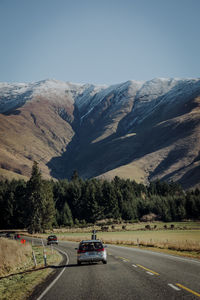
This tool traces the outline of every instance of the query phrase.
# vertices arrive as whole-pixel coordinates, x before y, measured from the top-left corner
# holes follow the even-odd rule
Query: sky
[[[32,82],[47,79],[54,79],[79,83],[108,84],[120,83],[129,80],[150,80],[156,77],[169,78],[173,77],[184,78],[199,78],[200,66],[200,0],[58,0],[0,0],[0,82]]]

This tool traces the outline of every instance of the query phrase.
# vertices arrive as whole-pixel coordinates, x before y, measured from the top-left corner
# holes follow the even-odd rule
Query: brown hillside
[[[78,85],[51,80],[30,84],[0,84],[0,178],[29,178],[34,159],[38,162],[44,178],[70,178],[73,171],[77,170],[80,176],[84,178],[97,177],[101,176],[111,178],[116,175],[145,183],[157,179],[178,181],[186,188],[200,187],[200,79],[155,79],[151,81],[143,82],[128,81],[124,83],[111,86]]]
[[[49,101],[39,97],[28,102],[22,107],[14,111],[9,112],[7,115],[0,114],[0,165],[1,169],[8,170],[18,174],[22,174],[29,177],[34,159],[39,162],[41,170],[45,177],[50,177],[50,173],[49,169],[46,165],[47,163],[52,157],[59,156],[65,151],[67,145],[72,138],[74,133],[70,124],[61,118],[58,113],[58,107],[49,103]],[[64,108],[72,119],[73,107],[64,107]]]

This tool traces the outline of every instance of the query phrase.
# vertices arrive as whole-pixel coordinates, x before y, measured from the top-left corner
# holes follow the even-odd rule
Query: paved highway
[[[100,263],[96,264],[84,264],[77,267],[76,256],[76,251],[77,243],[65,242],[61,242],[55,248],[60,249],[65,256],[65,260],[63,264],[60,268],[60,276],[52,283],[42,290],[40,296],[37,296],[37,300],[50,300],[83,299],[92,300],[99,299],[104,300],[112,299],[116,300],[121,299],[125,300],[134,299],[139,300],[164,299],[168,300],[179,299],[200,299],[200,261],[154,252],[137,249],[113,246],[109,245],[107,249],[108,255],[108,265]]]

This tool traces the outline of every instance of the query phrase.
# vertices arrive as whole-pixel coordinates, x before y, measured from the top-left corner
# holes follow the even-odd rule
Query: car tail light
[[[102,249],[98,249],[95,251],[100,252],[104,251],[104,248],[100,248]]]
[[[87,251],[78,249],[78,254],[83,253],[85,253]]]

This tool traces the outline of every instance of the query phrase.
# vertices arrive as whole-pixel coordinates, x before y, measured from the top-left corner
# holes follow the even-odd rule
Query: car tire
[[[79,262],[78,260],[77,263],[80,267],[81,263],[80,260]]]
[[[103,264],[107,264],[107,260],[103,260],[103,262],[102,260]]]

